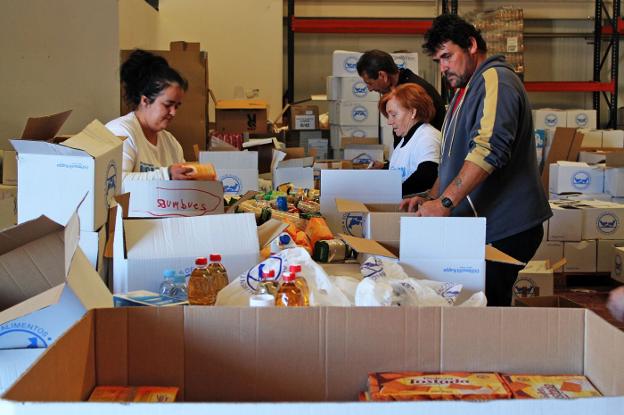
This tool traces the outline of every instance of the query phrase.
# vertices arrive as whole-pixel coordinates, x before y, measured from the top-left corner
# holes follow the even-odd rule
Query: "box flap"
[[[258,170],[258,153],[251,151],[203,151],[199,153],[199,163],[212,163],[215,169],[243,169]]]
[[[10,140],[11,144],[17,153],[26,154],[56,155],[61,156],[72,156],[83,157],[90,155],[84,151],[66,147],[56,144],[50,143],[43,141],[39,141],[16,139]]]
[[[270,219],[258,227],[258,233],[259,245],[260,249],[261,249],[268,245],[284,231],[289,225],[288,223],[278,220]]]
[[[225,214],[226,213],[236,213],[236,211],[239,205],[244,201],[253,199],[258,192],[256,191],[248,191],[243,195],[232,205],[227,207]]]
[[[277,163],[277,168],[300,167],[309,167],[313,166],[314,162],[314,157],[304,157],[302,158],[290,159],[282,160]]]
[[[369,212],[369,210],[365,204],[359,201],[344,199],[335,198],[335,201],[338,212],[342,213],[355,212]]]
[[[122,145],[123,141],[116,136],[98,120],[94,120],[79,133],[59,144],[63,146],[85,151],[85,152],[94,157],[98,157],[117,147]]]
[[[486,245],[485,250],[485,259],[489,261],[508,264],[525,266],[526,264],[506,254],[494,247],[490,245]]]
[[[64,257],[65,271],[64,275],[67,276],[71,265],[72,259],[77,248],[79,244],[80,227],[80,223],[79,218],[77,211],[75,211],[68,221],[63,233],[64,247],[65,247],[64,251],[65,255]]]
[[[356,251],[359,253],[363,253],[382,256],[392,258],[397,258],[396,255],[384,247],[376,241],[347,235],[343,234],[338,234],[338,237],[345,241],[349,245]]]
[[[72,112],[72,110],[68,110],[60,113],[39,117],[34,117],[28,118],[27,122],[21,137],[22,139],[33,140],[51,140],[57,135],[64,123]]]
[[[281,146],[280,142],[274,137],[269,138],[251,139],[250,140],[243,143],[242,146],[244,148],[252,148],[258,146],[266,145],[271,144],[276,148],[280,148]]]
[[[198,42],[175,41],[174,41],[170,41],[170,50],[173,51],[199,52],[200,52],[200,43]]]
[[[65,287],[65,283],[61,283],[38,294],[19,302],[12,306],[4,310],[0,311],[0,325],[31,313],[58,302]]]
[[[71,264],[71,268],[68,274],[67,282],[86,309],[98,308],[113,307],[113,300],[112,295],[106,286],[98,273],[93,267],[81,249],[79,247],[76,251]]]
[[[242,109],[267,109],[269,105],[267,101],[261,100],[218,100],[216,103],[216,110]]]
[[[289,147],[283,150],[286,154],[286,160],[290,159],[294,159],[301,158],[305,157],[305,148],[301,147]]]
[[[41,238],[47,235],[62,231],[64,227],[44,216],[40,217],[3,230],[0,234],[0,256],[30,242]]]

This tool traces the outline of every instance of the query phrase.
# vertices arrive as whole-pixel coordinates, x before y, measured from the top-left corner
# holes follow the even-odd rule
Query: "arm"
[[[418,165],[417,170],[408,177],[402,184],[402,193],[405,195],[423,192],[429,190],[433,185],[437,179],[438,169],[438,163],[431,161],[424,161]]]

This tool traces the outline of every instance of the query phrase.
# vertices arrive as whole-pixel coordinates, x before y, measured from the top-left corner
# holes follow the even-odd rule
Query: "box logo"
[[[224,193],[236,194],[240,194],[242,186],[241,185],[241,180],[237,175],[227,174],[220,177],[223,184]]]
[[[582,190],[588,188],[591,184],[591,178],[590,174],[585,171],[577,171],[572,175],[571,179],[571,183],[574,188]]]
[[[351,136],[353,138],[365,138],[366,136],[366,132],[362,130],[357,129],[352,131]]]
[[[518,276],[518,277],[513,287],[513,295],[516,297],[530,297],[539,296],[539,288],[535,282],[531,279],[526,277]]]
[[[577,126],[582,127],[586,126],[588,122],[588,118],[586,114],[584,113],[580,113],[576,115],[575,120]]]
[[[362,229],[363,215],[360,213],[352,212],[348,212],[343,215],[342,220],[342,226],[345,232],[350,235],[353,236],[361,237],[362,233]]]
[[[344,68],[347,72],[354,73],[356,72],[357,68],[357,63],[358,59],[354,56],[350,56],[345,59],[344,64]]]
[[[550,113],[546,115],[544,119],[545,124],[549,127],[555,127],[558,123],[558,118],[556,114]]]
[[[363,121],[367,119],[368,117],[368,110],[364,107],[359,105],[355,107],[354,107],[352,111],[352,118],[356,121]]]
[[[262,273],[265,271],[274,270],[275,275],[272,281],[279,281],[283,270],[286,266],[284,262],[279,253],[278,255],[273,255],[254,267],[253,267],[239,277],[239,283],[242,289],[254,294],[258,291],[258,287],[261,280]]]
[[[606,212],[599,216],[596,223],[598,230],[602,233],[606,234],[610,234],[614,233],[617,229],[619,224],[619,218],[614,214],[610,212]]]
[[[399,56],[401,57],[395,57],[394,60],[395,63],[399,69],[404,69],[406,66],[406,62],[404,58],[405,57]]]
[[[353,163],[358,164],[367,164],[373,161],[371,156],[368,154],[361,154],[352,160]]]
[[[357,82],[352,85],[352,92],[354,96],[361,98],[366,97],[369,91],[368,88],[364,82],[360,81]]]
[[[117,169],[115,161],[111,160],[107,167],[107,171],[105,183],[105,189],[106,199],[105,197],[106,209],[113,205],[115,195],[117,194],[116,190],[117,176]]]
[[[26,338],[28,342],[27,348],[48,348],[48,343],[53,339],[48,336],[48,332],[43,328],[30,323],[13,321],[6,324],[0,327],[0,337],[4,337],[4,339],[10,340],[12,337],[17,339],[21,344]]]

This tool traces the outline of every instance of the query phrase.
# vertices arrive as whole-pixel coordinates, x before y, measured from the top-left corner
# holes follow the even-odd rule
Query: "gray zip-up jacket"
[[[439,169],[440,193],[446,189],[459,172],[465,161],[473,162],[491,174],[469,196],[475,209],[470,206],[468,198],[463,199],[452,212],[452,216],[472,216],[476,215],[487,218],[486,243],[494,242],[527,230],[540,224],[552,215],[538,169],[531,111],[526,92],[521,81],[501,56],[491,56],[473,74],[460,101],[455,108],[458,94],[451,101],[442,132],[442,151]]]

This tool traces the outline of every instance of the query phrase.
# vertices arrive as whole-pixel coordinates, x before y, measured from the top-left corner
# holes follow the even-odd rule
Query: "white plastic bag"
[[[321,266],[314,262],[306,250],[302,248],[290,248],[273,255],[268,258],[241,275],[220,291],[217,297],[216,305],[223,306],[245,306],[249,304],[249,297],[257,292],[258,285],[262,271],[275,270],[275,280],[280,281],[283,272],[288,270],[290,265],[301,265],[301,275],[305,278],[309,288],[309,301],[311,306],[348,306],[353,304],[327,275]]]

